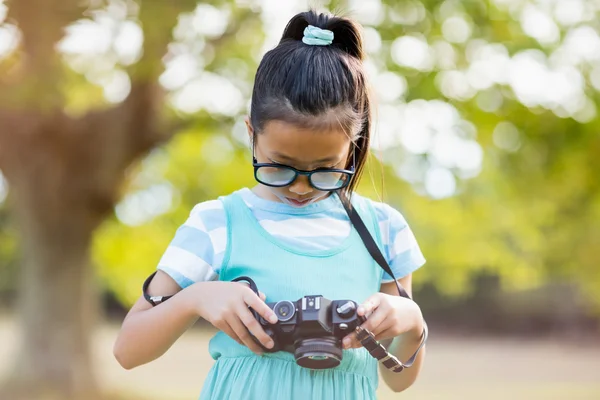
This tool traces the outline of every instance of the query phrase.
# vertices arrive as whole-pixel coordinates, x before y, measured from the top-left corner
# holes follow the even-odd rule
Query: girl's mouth
[[[309,198],[309,199],[302,200],[302,201],[286,197],[286,200],[292,205],[299,207],[306,205],[310,203],[312,199]]]

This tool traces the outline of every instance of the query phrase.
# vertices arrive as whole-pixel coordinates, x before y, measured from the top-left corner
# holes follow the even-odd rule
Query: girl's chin
[[[286,197],[284,197],[284,202],[295,207],[301,208],[306,206],[312,203],[316,200],[316,198],[312,198],[307,200],[301,201]]]
[[[302,208],[314,203],[327,197],[328,193],[324,193],[313,197],[307,200],[303,201],[298,201],[283,194],[277,192],[263,185],[258,185],[260,186],[255,187],[255,193],[261,197],[269,200],[283,203],[298,208]]]

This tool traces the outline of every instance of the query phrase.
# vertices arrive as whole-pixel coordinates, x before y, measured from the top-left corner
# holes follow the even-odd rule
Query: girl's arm
[[[398,358],[401,362],[407,361],[415,352],[421,342],[421,336],[423,329],[423,322],[422,315],[418,306],[414,303],[414,313],[411,313],[409,324],[414,328],[390,340],[383,340],[382,343],[388,350],[393,355]],[[400,392],[410,387],[416,380],[420,372],[425,354],[425,344],[417,356],[413,364],[410,368],[405,368],[401,373],[395,373],[381,365],[380,372],[383,379],[390,389],[396,392]],[[386,294],[394,296],[399,296],[398,291],[394,282],[388,282],[381,285],[380,292]],[[408,293],[412,298],[412,274],[398,280]]]
[[[272,347],[272,340],[264,331],[248,307],[252,308],[264,318],[274,323],[277,319],[272,310],[246,284],[234,282],[204,281],[195,283],[182,290],[172,278],[159,269],[148,287],[148,295],[164,295],[177,294],[155,307],[148,303],[142,295],[134,305],[126,317],[114,346],[113,352],[120,365],[127,370],[154,360],[164,354],[182,334],[200,318],[203,318],[241,344],[245,345],[256,353],[262,353],[261,349],[255,338],[265,347]]]
[[[182,290],[176,282],[168,275],[159,269],[151,282],[148,289],[150,295],[160,295],[164,296],[178,294],[158,306],[154,307],[141,296],[133,306],[125,318],[113,349],[114,356],[123,368],[130,369],[156,359],[166,352],[179,337],[191,326],[196,322],[199,316],[195,309],[197,287],[192,285]]]

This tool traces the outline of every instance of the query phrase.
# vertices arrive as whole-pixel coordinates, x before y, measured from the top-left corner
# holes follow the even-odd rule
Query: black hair
[[[352,150],[356,154],[356,171],[353,179],[345,190],[350,193],[354,190],[364,168],[369,150],[371,123],[370,96],[367,88],[366,75],[363,65],[364,54],[360,26],[350,19],[312,11],[298,13],[288,23],[278,45],[265,54],[258,67],[253,90],[250,113],[250,122],[257,135],[268,121],[278,120],[306,127],[310,127],[337,124],[354,140],[348,163],[352,161]],[[302,42],[305,28],[309,25],[332,31],[334,35],[332,44],[324,46],[306,44]]]

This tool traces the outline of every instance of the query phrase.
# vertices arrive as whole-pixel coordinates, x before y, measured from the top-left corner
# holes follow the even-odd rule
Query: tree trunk
[[[139,19],[144,33],[144,49],[142,59],[129,69],[132,90],[126,100],[112,108],[90,110],[80,118],[70,117],[64,111],[64,85],[59,84],[65,73],[61,58],[55,51],[55,44],[64,35],[64,27],[82,16],[84,3],[74,0],[14,0],[9,2],[8,19],[13,19],[22,31],[21,53],[18,63],[5,74],[0,74],[0,169],[8,180],[10,209],[18,224],[22,251],[21,284],[18,303],[21,320],[21,347],[13,374],[0,391],[0,399],[21,400],[91,400],[102,398],[94,380],[90,347],[97,308],[97,298],[89,256],[92,235],[97,226],[109,215],[120,196],[127,169],[151,149],[170,138],[175,129],[162,112],[164,92],[157,82],[163,67],[162,60],[179,14],[194,8],[197,2],[189,0],[146,2],[140,9]],[[233,41],[239,27],[234,25],[223,37]],[[245,17],[236,21],[243,25]]]
[[[28,399],[94,399],[100,397],[93,377],[90,356],[90,341],[96,313],[92,274],[88,253],[91,233],[75,219],[67,209],[63,211],[64,226],[42,226],[45,221],[32,218],[20,218],[23,255],[19,304],[21,321],[22,343],[12,381],[13,391]],[[40,210],[43,210],[43,198],[39,198]]]
[[[6,157],[5,171],[10,183],[9,203],[20,232],[21,261],[18,309],[21,322],[21,345],[14,370],[0,398],[37,400],[96,399],[101,397],[93,376],[90,355],[91,334],[97,313],[97,300],[89,254],[92,232],[110,209],[112,202],[99,200],[109,195],[88,189],[100,172],[108,167],[107,162],[84,162],[85,155],[93,151],[93,140],[88,140],[88,146],[80,146],[82,136],[91,139],[90,131],[80,121],[72,120],[59,112],[45,115],[12,113],[12,118],[0,118],[4,128],[9,129],[12,139],[4,141],[5,150],[10,146],[11,157]]]

